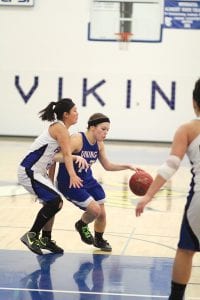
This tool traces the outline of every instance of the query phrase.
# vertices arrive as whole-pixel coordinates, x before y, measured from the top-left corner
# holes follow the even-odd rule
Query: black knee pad
[[[61,197],[57,197],[57,198],[51,201],[46,202],[44,206],[41,210],[41,213],[48,219],[49,219],[55,215],[62,207],[63,203],[63,201]]]

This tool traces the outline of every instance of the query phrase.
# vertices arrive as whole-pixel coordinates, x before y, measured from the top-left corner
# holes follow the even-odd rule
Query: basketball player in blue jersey
[[[200,251],[200,78],[195,84],[193,92],[193,106],[196,117],[191,121],[180,126],[175,133],[170,154],[165,163],[159,167],[157,176],[149,188],[146,194],[141,199],[137,205],[136,210],[136,216],[140,216],[143,212],[146,205],[151,201],[153,197],[165,183],[166,181],[170,179],[177,170],[185,154],[187,155],[191,164],[191,169],[192,177],[188,194],[182,222],[179,241],[173,266],[173,269],[171,285],[171,292],[168,300],[180,300],[184,299],[185,290],[191,275],[193,257],[195,253]]]
[[[105,193],[102,187],[93,176],[92,170],[91,168],[96,161],[99,160],[105,170],[112,171],[118,171],[127,169],[136,170],[131,164],[117,164],[110,162],[106,156],[104,142],[110,127],[110,121],[108,117],[100,113],[95,113],[90,118],[88,122],[88,127],[85,133],[81,132],[73,135],[70,137],[71,143],[72,153],[81,157],[87,161],[89,167],[87,170],[80,168],[75,164],[74,167],[77,175],[82,179],[83,185],[80,189],[74,187],[68,188],[69,180],[69,173],[64,164],[60,162],[57,177],[57,186],[60,192],[70,201],[84,211],[80,220],[76,222],[75,227],[79,233],[82,241],[88,244],[92,244],[98,248],[105,251],[111,251],[112,249],[110,245],[103,237],[106,225],[106,214],[104,205],[105,199]],[[88,224],[94,221],[94,238],[90,231],[89,232]],[[57,161],[62,160],[62,156],[57,155]]]
[[[44,109],[39,113],[42,120],[46,120],[52,122],[36,140],[32,144],[27,154],[21,162],[18,171],[18,180],[21,185],[32,194],[36,195],[39,198],[43,205],[39,212],[31,229],[21,237],[21,241],[32,251],[37,254],[43,254],[41,249],[47,249],[55,253],[62,253],[63,249],[57,246],[55,242],[51,238],[51,231],[55,214],[62,208],[63,202],[60,193],[53,184],[52,180],[53,176],[53,169],[52,165],[55,164],[53,159],[55,154],[61,150],[63,154],[64,164],[69,174],[68,188],[72,187],[79,189],[82,185],[82,180],[76,173],[73,166],[73,159],[75,159],[78,164],[78,166],[84,168],[88,163],[79,157],[72,157],[70,146],[70,138],[68,130],[70,126],[76,123],[78,118],[77,108],[72,100],[67,98],[56,102],[52,102]],[[42,229],[42,237],[39,239],[39,234]],[[51,173],[47,173],[51,167]]]

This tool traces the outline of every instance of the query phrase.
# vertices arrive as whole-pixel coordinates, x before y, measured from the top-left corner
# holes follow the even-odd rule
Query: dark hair
[[[96,113],[91,116],[90,117],[88,121],[88,125],[87,129],[88,129],[92,126],[96,126],[101,123],[105,122],[109,122],[110,124],[110,122],[109,118],[105,115],[101,113]]]
[[[194,100],[197,104],[200,109],[200,78],[196,81],[195,86],[193,92],[193,98]]]
[[[67,97],[56,102],[50,102],[48,106],[39,112],[39,115],[42,120],[53,121],[56,119],[61,120],[63,119],[63,113],[66,112],[70,113],[69,112],[74,105],[75,105],[73,101]]]

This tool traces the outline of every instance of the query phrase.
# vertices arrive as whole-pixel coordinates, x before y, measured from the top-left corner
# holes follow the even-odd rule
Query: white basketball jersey
[[[32,170],[37,173],[45,174],[46,172],[50,167],[53,163],[53,158],[56,153],[60,151],[60,148],[56,140],[51,137],[49,133],[49,126],[48,128],[44,130],[42,134],[38,137],[35,140],[31,146],[28,153],[21,163],[21,166]],[[63,124],[65,127],[64,123],[59,121],[59,123]],[[56,122],[52,123],[53,124]]]

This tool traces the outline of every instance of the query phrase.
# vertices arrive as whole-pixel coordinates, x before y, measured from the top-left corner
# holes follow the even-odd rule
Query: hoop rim
[[[124,42],[129,42],[130,39],[133,34],[130,32],[120,32],[115,34],[119,36],[119,41]]]

